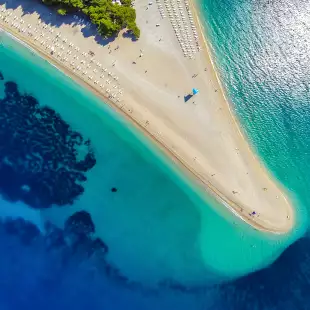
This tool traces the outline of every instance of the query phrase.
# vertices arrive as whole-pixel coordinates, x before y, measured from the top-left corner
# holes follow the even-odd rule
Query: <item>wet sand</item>
[[[138,0],[135,5],[137,12],[137,22],[141,29],[141,38],[135,43],[121,34],[117,39],[105,45],[92,35],[86,36],[82,33],[86,27],[73,23],[66,22],[55,27],[55,32],[59,32],[83,51],[93,51],[97,60],[107,67],[110,72],[119,77],[119,84],[124,94],[118,103],[111,100],[91,81],[84,79],[70,68],[67,62],[62,62],[53,56],[30,37],[19,32],[1,20],[0,26],[30,46],[68,75],[103,98],[104,102],[121,113],[147,135],[171,157],[187,176],[218,199],[228,209],[258,230],[280,233],[285,233],[291,230],[294,224],[294,214],[293,207],[285,192],[277,182],[269,173],[252,151],[243,135],[221,87],[212,63],[209,51],[200,28],[196,19],[202,50],[192,59],[185,58],[173,30],[169,18],[162,19],[157,7],[153,5],[146,9],[148,3]],[[36,25],[39,18],[37,13],[24,13],[23,9],[30,1],[17,1],[22,5],[11,10],[14,15],[24,18],[26,24]],[[185,102],[184,96],[191,94],[193,86],[200,92]],[[53,18],[49,14],[50,24],[53,28]],[[44,9],[40,6],[40,13],[44,14]],[[44,15],[40,18],[44,21]]]

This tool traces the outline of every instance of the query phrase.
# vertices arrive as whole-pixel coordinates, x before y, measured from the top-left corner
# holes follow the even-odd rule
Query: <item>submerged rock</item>
[[[96,159],[91,147],[90,139],[85,140],[81,134],[72,130],[59,114],[49,107],[42,107],[34,97],[28,94],[21,94],[18,89],[18,85],[14,82],[8,81],[5,85],[5,97],[0,100],[0,193],[6,199],[12,201],[22,201],[34,208],[48,208],[53,205],[63,206],[73,204],[76,198],[80,196],[84,191],[83,183],[87,180],[85,173],[94,167],[96,163]],[[82,144],[86,151],[84,158],[80,158],[78,150]]]
[[[40,235],[40,231],[37,226],[30,222],[25,220],[22,218],[6,218],[3,223],[5,231],[9,234],[18,236],[22,242],[22,243],[27,244],[29,244],[36,238]]]
[[[83,210],[75,213],[68,218],[65,223],[64,228],[66,232],[71,233],[78,235],[84,235],[86,236],[95,232],[95,226],[89,213]]]
[[[92,248],[94,251],[98,251],[98,250],[103,252],[104,254],[108,253],[108,247],[100,238],[96,238],[96,239],[92,241]]]
[[[45,235],[44,237],[45,245],[47,249],[60,248],[68,245],[66,243],[65,240],[64,231],[51,223],[50,222],[46,222],[45,225]]]

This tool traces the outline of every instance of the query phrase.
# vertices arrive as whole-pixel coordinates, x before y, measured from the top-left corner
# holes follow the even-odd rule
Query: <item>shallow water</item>
[[[0,49],[0,67],[4,80],[0,81],[2,138],[2,179],[0,186],[3,199],[0,208],[2,217],[22,217],[26,220],[4,221],[0,227],[1,253],[6,253],[0,265],[0,304],[3,309],[17,309],[21,307],[64,309],[68,307],[102,309],[172,309],[288,309],[297,308],[308,287],[307,252],[308,239],[303,239],[292,245],[271,267],[226,284],[221,282],[269,264],[299,233],[283,238],[257,233],[222,209],[209,197],[203,200],[198,189],[192,187],[161,153],[133,128],[95,98],[41,60],[6,38],[2,37],[5,46]],[[235,69],[238,48],[234,49],[235,40],[240,35],[237,30],[250,28],[247,18],[239,18],[238,9],[245,14],[250,1],[234,5],[207,1],[202,11],[210,18],[208,27],[223,77],[238,112],[251,139],[266,163],[280,180],[293,170],[292,179],[297,168],[291,164],[289,155],[292,150],[286,150],[282,164],[275,156],[282,156],[274,143],[283,146],[280,137],[293,122],[289,119],[284,122],[286,127],[275,125],[278,115],[271,116],[243,101],[252,93],[243,89],[248,82],[237,83],[242,68]],[[307,201],[305,195],[306,185],[283,178],[283,182],[296,196],[297,205],[305,219]],[[256,113],[257,124],[263,127],[265,115],[272,119],[266,128],[274,128],[278,135],[266,153],[264,144],[271,133],[264,129],[265,136],[259,135],[259,127],[254,127],[250,112]],[[221,39],[226,45],[220,44],[225,53],[216,45]],[[91,220],[84,214],[79,210],[86,210],[91,216]],[[225,56],[232,51],[228,64]],[[304,299],[301,309],[307,309]],[[249,66],[247,59],[241,65]],[[27,221],[37,224],[39,230]]]
[[[131,280],[149,286],[171,281],[188,286],[203,286],[252,271],[266,264],[276,257],[291,239],[258,233],[236,219],[210,197],[203,200],[198,191],[189,184],[175,167],[139,133],[88,92],[78,90],[78,86],[37,56],[10,39],[3,35],[2,40],[3,45],[0,63],[3,77],[2,120],[3,161],[2,174],[6,176],[1,183],[2,194],[5,199],[1,205],[3,216],[20,216],[35,223],[44,231],[45,222],[49,221],[61,228],[69,216],[82,209],[89,212],[96,227],[96,234],[110,247],[106,258],[125,276]],[[8,201],[16,203],[13,209]],[[228,261],[226,253],[231,253]]]
[[[221,78],[246,134],[259,155],[276,177],[293,193],[297,202],[296,206],[301,212],[302,227],[308,228],[310,203],[308,192],[310,181],[309,150],[310,141],[309,128],[310,113],[309,88],[309,61],[310,5],[308,1],[299,0],[263,1],[248,0],[242,1],[222,1],[202,0],[200,4],[204,27],[207,33]],[[223,299],[228,298],[227,308],[238,309],[310,309],[309,299],[305,291],[309,291],[309,245],[308,232],[305,237],[289,247],[277,262],[266,270],[258,272],[223,287]]]

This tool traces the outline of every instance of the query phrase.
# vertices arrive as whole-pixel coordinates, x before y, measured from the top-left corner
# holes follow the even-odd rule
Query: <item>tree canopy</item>
[[[113,0],[42,0],[43,3],[47,5],[55,6],[59,14],[64,15],[68,13],[81,12],[88,16],[93,24],[97,25],[98,33],[104,37],[110,37],[117,34],[121,30],[127,28],[138,39],[140,36],[140,31],[136,24],[136,14],[135,10],[132,6],[131,0],[120,0],[120,4],[111,2]]]

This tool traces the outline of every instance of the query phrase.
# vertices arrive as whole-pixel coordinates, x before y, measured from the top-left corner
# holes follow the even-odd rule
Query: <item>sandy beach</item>
[[[145,1],[137,0],[135,6],[137,13],[137,23],[141,30],[141,38],[135,42],[121,33],[118,38],[110,42],[106,42],[96,36],[94,29],[76,21],[73,17],[60,17],[41,4],[34,8],[31,0],[13,0],[0,3],[1,7],[6,9],[5,14],[12,13],[6,20],[0,17],[0,27],[26,43],[68,75],[103,98],[105,102],[121,113],[155,141],[183,170],[186,175],[219,200],[228,209],[258,230],[280,233],[290,232],[294,225],[294,209],[285,192],[269,173],[252,151],[241,131],[214,69],[209,51],[192,4],[190,8],[194,17],[198,33],[198,39],[201,49],[191,58],[184,54],[167,13],[164,18],[159,9],[159,3],[166,10],[167,4],[159,1],[150,5]],[[22,18],[27,31],[21,31],[12,24]],[[200,92],[185,102],[184,97],[191,94],[193,88],[197,88]],[[58,49],[55,44],[60,36],[68,41],[62,41]],[[69,41],[75,48],[71,54],[67,53]],[[89,51],[94,53],[94,61],[90,62]],[[45,45],[53,46],[53,52],[41,43],[44,39]],[[41,32],[45,35],[39,39],[35,39]],[[36,33],[28,34],[36,28],[40,29]],[[101,70],[101,64],[106,71]],[[77,70],[80,63],[82,68]],[[50,26],[44,28],[45,23]],[[54,40],[59,32],[58,39]]]

